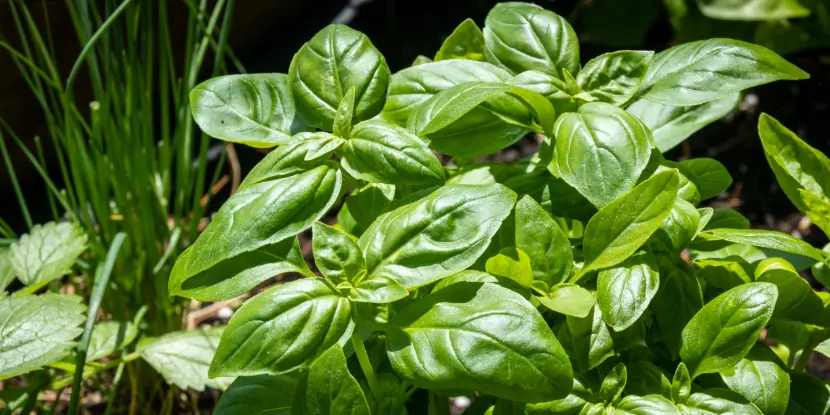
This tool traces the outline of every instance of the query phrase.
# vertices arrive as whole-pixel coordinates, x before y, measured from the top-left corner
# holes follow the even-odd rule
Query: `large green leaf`
[[[824,307],[822,300],[816,293],[805,279],[801,277],[793,266],[786,261],[779,258],[769,258],[759,262],[755,268],[755,280],[775,284],[778,289],[778,297],[772,317],[811,323],[817,315],[821,313]]]
[[[349,235],[335,228],[326,225],[320,222],[315,222],[312,227],[313,236],[312,241],[313,254],[316,266],[324,276],[335,284],[346,282],[352,282],[361,272],[365,272],[366,267],[362,252],[355,242]]]
[[[78,226],[70,222],[55,223],[50,222],[43,225],[35,225],[28,234],[22,235],[18,241],[11,245],[11,263],[15,274],[24,285],[31,286],[41,285],[60,277],[67,273],[76,260],[85,250],[87,237]]]
[[[719,162],[710,158],[695,158],[682,161],[679,164],[689,176],[688,178],[694,183],[698,190],[702,200],[712,198],[717,196],[728,188],[732,183],[732,177],[724,166]]]
[[[548,287],[564,281],[570,276],[573,263],[573,255],[570,241],[553,219],[538,203],[528,196],[523,196],[515,208],[515,241],[516,247],[526,253],[529,257],[534,280],[544,282]]]
[[[629,105],[626,109],[645,123],[651,131],[657,148],[662,152],[668,151],[681,143],[694,133],[725,116],[736,107],[740,100],[740,93],[737,92],[704,104],[688,106],[673,106],[661,104],[645,99],[640,99]]]
[[[30,295],[0,300],[0,380],[26,373],[59,360],[76,344],[72,341],[84,331],[80,326],[86,319],[85,306],[81,304],[82,298],[74,295],[62,295],[49,293],[37,296]]]
[[[210,79],[196,86],[190,93],[190,105],[194,120],[205,133],[219,139],[264,148],[284,144],[290,140],[295,113],[294,97],[289,87],[287,74],[266,74],[226,75]]]
[[[751,415],[764,415],[755,405],[736,393],[726,389],[709,389],[704,391],[693,393],[685,403],[677,405],[683,414],[696,415],[730,415],[734,414]]]
[[[731,391],[738,393],[758,407],[766,415],[783,415],[786,410],[790,395],[790,376],[780,365],[778,357],[765,346],[758,344],[735,367],[724,370],[719,374]]]
[[[652,51],[618,51],[601,55],[589,61],[577,75],[576,80],[580,88],[601,101],[620,106],[628,102],[637,92],[654,54]]]
[[[441,184],[446,179],[443,167],[424,141],[404,128],[387,124],[381,121],[370,120],[355,125],[342,150],[343,154],[342,165],[354,178],[374,183],[384,183],[400,185],[410,184],[415,185]]]
[[[511,77],[508,72],[489,63],[464,60],[454,59],[414,66],[400,71],[392,76],[388,97],[381,118],[398,125],[405,125],[411,114],[423,103],[440,92],[460,84],[472,82],[505,82]]]
[[[481,30],[472,19],[468,18],[461,23],[445,40],[435,56],[435,61],[440,61],[450,59],[466,59],[478,61],[485,61],[484,48],[484,37]]]
[[[165,381],[184,389],[204,390],[205,386],[225,390],[234,378],[209,378],[208,368],[220,342],[220,337],[225,327],[215,327],[208,329],[193,330],[174,332],[158,337],[143,338],[138,344],[137,349],[140,353],[142,358],[164,377]]]
[[[370,41],[366,35],[341,24],[332,24],[320,31],[296,53],[289,68],[290,86],[295,98],[298,115],[309,125],[325,130],[331,131],[337,108],[343,98],[351,88],[355,88],[354,118],[356,122],[370,119],[379,113],[384,106],[389,83],[390,73],[385,59]]]
[[[235,380],[222,395],[218,402],[213,415],[291,415],[291,405],[297,383],[296,376],[286,375],[260,375],[249,377],[240,377]]]
[[[473,389],[481,393],[523,402],[537,402],[548,401],[566,396],[572,387],[572,373],[568,357],[544,320],[532,305],[520,295],[494,284],[458,282],[413,302],[401,311],[390,321],[387,333],[387,351],[392,366],[400,376],[419,387],[443,390]]]
[[[674,260],[662,255],[657,257],[660,276],[660,288],[650,304],[663,340],[673,357],[677,356],[681,347],[681,331],[703,306],[702,291],[696,275],[686,263],[678,258]]]
[[[778,251],[804,257],[820,262],[825,261],[825,257],[822,251],[801,240],[794,237],[788,234],[774,231],[754,229],[711,229],[700,233],[699,236],[704,240],[721,240],[736,243],[740,243],[762,248]]]
[[[556,139],[554,159],[552,163],[561,178],[575,188],[598,208],[604,206],[632,188],[648,164],[653,146],[653,142],[650,132],[637,118],[619,108],[607,103],[589,103],[580,107],[578,112],[562,114],[557,120],[554,129]]]
[[[567,316],[567,324],[571,334],[572,345],[574,353],[571,357],[577,364],[581,371],[587,371],[596,367],[604,361],[615,354],[613,341],[611,333],[603,320],[603,315],[598,305],[595,305],[591,311],[586,317],[580,318],[572,316]]]
[[[697,2],[702,14],[710,18],[727,20],[747,20],[752,21],[756,20],[761,21],[783,19],[801,18],[810,15],[810,10],[802,5],[798,0],[698,0]]]
[[[279,374],[308,367],[317,357],[334,344],[346,344],[354,329],[349,301],[318,278],[307,278],[276,286],[250,299],[233,315],[225,331],[210,367],[210,376],[249,376],[263,374]]]
[[[572,28],[564,18],[533,4],[514,2],[496,4],[487,15],[484,29],[485,53],[489,61],[516,74],[529,70],[538,70],[560,78],[563,68],[574,75],[580,68],[578,39]]]
[[[771,317],[778,294],[776,286],[770,283],[756,282],[742,285],[725,292],[709,302],[691,319],[682,332],[682,346],[679,355],[689,368],[693,378],[701,374],[717,372],[732,367],[744,357],[758,340],[759,335]]]
[[[587,223],[583,240],[583,252],[585,264],[580,272],[584,274],[591,270],[606,268],[619,264],[639,249],[658,228],[670,213],[677,195],[678,175],[675,169],[657,174],[638,185],[633,189],[605,206]]]
[[[334,345],[322,354],[310,367],[308,372],[300,381],[294,394],[291,411],[292,414],[338,415],[370,415],[371,411],[361,386],[349,371],[346,358],[342,349],[339,345]]]
[[[340,195],[342,181],[341,172],[324,165],[293,176],[259,182],[237,192],[220,209],[216,216],[193,245],[188,248],[175,264],[169,282],[170,293],[200,300],[216,300],[232,298],[249,290],[278,271],[304,272],[305,264],[291,237],[307,229],[327,212]]]
[[[768,49],[760,46],[732,39],[717,38],[681,44],[655,55],[642,84],[643,98],[662,104],[676,106],[685,106],[696,105],[712,101],[751,87],[779,80],[796,80],[809,78],[808,74]]]
[[[303,132],[293,136],[290,141],[269,153],[258,163],[252,168],[240,185],[240,191],[255,184],[271,180],[283,178],[299,174],[325,164],[334,152],[338,142],[342,144],[343,140],[331,134],[323,132]]]
[[[467,268],[475,262],[488,246],[491,239],[509,213],[516,201],[516,194],[499,184],[477,186],[469,185],[452,185],[442,187],[420,200],[400,207],[379,217],[361,237],[358,244],[364,253],[370,278],[376,276],[388,276],[410,289],[424,285]]]
[[[656,258],[649,252],[640,252],[630,257],[615,267],[606,269],[600,272],[597,281],[597,291],[598,303],[605,321],[617,332],[625,330],[635,323],[645,311],[659,288],[660,279]]]

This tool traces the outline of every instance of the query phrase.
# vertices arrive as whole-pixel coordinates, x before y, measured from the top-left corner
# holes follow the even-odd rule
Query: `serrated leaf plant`
[[[830,335],[830,297],[812,290],[797,270],[809,267],[829,281],[827,253],[785,233],[748,229],[749,222],[735,211],[697,206],[729,188],[732,177],[713,159],[666,161],[661,154],[734,108],[741,90],[773,81],[806,79],[808,74],[763,47],[726,38],[679,45],[662,52],[622,51],[601,55],[582,65],[575,33],[563,18],[530,3],[502,3],[491,9],[482,30],[468,19],[450,36],[432,61],[421,57],[415,65],[391,75],[383,56],[364,34],[342,25],[329,25],[300,48],[286,74],[253,74],[214,78],[196,87],[190,95],[194,118],[205,131],[218,138],[259,147],[276,147],[256,166],[202,234],[176,262],[168,285],[171,294],[206,301],[224,300],[248,291],[276,274],[291,272],[300,277],[262,291],[239,308],[223,332],[209,370],[210,377],[237,377],[218,405],[217,413],[365,414],[448,413],[447,397],[465,395],[476,401],[466,413],[578,414],[783,414],[785,410],[827,406],[827,384],[800,374],[811,351]],[[830,162],[769,117],[762,116],[760,130],[769,161],[789,197],[819,225],[827,225]],[[529,133],[542,137],[538,154],[514,164],[479,163],[473,159],[501,151]],[[296,235],[311,230],[314,267],[305,263]],[[791,401],[802,383],[826,392]],[[766,328],[767,337],[796,330],[805,336],[781,335],[776,346],[758,340]]]

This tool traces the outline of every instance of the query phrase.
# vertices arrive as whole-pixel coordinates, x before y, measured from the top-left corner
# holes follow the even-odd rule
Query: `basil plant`
[[[220,401],[216,413],[367,414],[449,413],[447,396],[468,396],[473,403],[464,414],[758,414],[823,413],[830,402],[828,385],[802,373],[809,355],[830,335],[830,294],[813,291],[798,271],[812,267],[818,279],[830,283],[826,253],[786,233],[749,229],[749,221],[734,210],[696,206],[726,190],[732,181],[724,166],[712,159],[666,161],[661,154],[736,107],[741,90],[774,81],[806,79],[809,75],[763,47],[724,38],[678,45],[662,52],[620,51],[601,55],[581,65],[576,34],[564,18],[529,3],[502,3],[489,12],[483,30],[467,19],[449,36],[433,60],[421,56],[413,66],[391,75],[383,56],[364,34],[342,25],[327,26],[297,51],[287,73],[220,76],[202,83],[191,92],[192,115],[205,133],[220,139],[262,148],[275,147],[249,174],[198,239],[177,260],[168,285],[172,294],[202,301],[226,300],[247,292],[277,273],[302,276],[259,293],[239,308],[224,331],[209,370],[210,377],[237,377]],[[760,129],[770,163],[787,195],[825,231],[830,230],[830,161],[770,117],[762,115]],[[543,140],[537,155],[514,164],[480,163],[474,159],[501,151],[530,133]],[[296,235],[311,230],[314,268],[306,264]],[[337,211],[336,225],[325,223]]]

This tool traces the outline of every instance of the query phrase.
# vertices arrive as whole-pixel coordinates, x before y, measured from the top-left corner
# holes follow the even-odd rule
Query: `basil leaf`
[[[573,377],[568,357],[544,320],[529,302],[514,292],[490,283],[466,283],[458,282],[413,302],[402,310],[390,321],[387,333],[387,353],[392,366],[401,377],[419,387],[442,390],[475,389],[481,393],[523,402],[540,402],[565,397],[571,389]]]
[[[17,278],[26,286],[39,286],[47,283],[66,274],[77,259],[86,249],[87,236],[76,223],[64,222],[60,223],[50,222],[43,225],[34,225],[28,234],[23,234],[18,241],[10,246],[11,265]]]
[[[759,120],[758,129],[767,159],[783,191],[796,207],[803,212],[807,211],[807,204],[799,190],[803,189],[825,202],[830,202],[830,159],[826,156],[805,142],[775,119],[767,114],[762,114]]]
[[[805,213],[817,227],[824,231],[825,235],[830,235],[830,203],[804,189],[797,189],[805,205]]]
[[[618,52],[607,53],[590,60],[578,74],[576,80],[580,88],[601,101],[620,106],[628,102],[637,92],[654,54],[652,51],[616,51]]]
[[[790,397],[786,413],[794,415],[820,414],[825,415],[830,411],[830,386],[827,382],[820,380],[809,374],[805,373],[791,373]]]
[[[623,390],[627,381],[627,372],[625,364],[619,362],[603,379],[599,393],[599,397],[608,404],[609,404],[620,399]]]
[[[461,23],[445,40],[435,56],[435,61],[440,61],[450,59],[466,59],[478,61],[486,61],[484,53],[484,37],[481,30],[472,19],[468,18]]]
[[[567,324],[572,336],[572,345],[574,353],[570,356],[577,364],[581,371],[585,371],[590,370],[596,367],[604,361],[615,354],[613,340],[610,332],[604,322],[602,313],[596,304],[591,311],[586,317],[582,318],[571,316],[567,316]]]
[[[327,131],[331,131],[338,105],[352,86],[356,91],[354,118],[357,122],[372,118],[380,112],[384,105],[389,84],[390,73],[385,59],[370,41],[366,35],[341,24],[332,24],[320,31],[309,41],[303,45],[293,58],[289,70],[289,83],[295,98],[297,113],[307,124]]]
[[[135,324],[130,322],[108,321],[96,323],[93,328],[86,357],[87,362],[93,361],[110,355],[116,351],[120,350],[134,341],[138,334],[138,329]]]
[[[742,359],[735,367],[725,370],[720,373],[725,384],[734,392],[739,394],[755,405],[763,413],[767,415],[781,415],[785,413],[790,396],[790,375],[775,361],[779,358],[765,346],[758,344],[749,353],[746,358]]]
[[[24,374],[61,359],[75,344],[74,339],[84,331],[80,326],[86,319],[85,312],[86,308],[82,303],[82,297],[48,293],[37,296],[29,295],[0,299],[0,379],[5,379]]]
[[[210,366],[210,376],[250,376],[262,374],[279,374],[306,368],[321,354],[334,344],[346,344],[354,329],[349,301],[342,297],[319,278],[307,278],[276,286],[255,296],[246,302],[236,311],[223,334],[215,356]]]
[[[238,190],[240,191],[255,184],[270,180],[278,179],[296,175],[325,164],[337,147],[332,148],[332,144],[342,144],[343,140],[331,134],[322,132],[314,133],[300,133],[292,137],[290,142],[279,147],[265,156],[260,162],[255,165],[242,182]]]
[[[654,237],[655,245],[663,250],[671,252],[679,252],[686,248],[698,233],[700,218],[700,214],[694,206],[685,200],[678,198],[675,203],[670,213],[666,218],[659,229],[655,233]]]
[[[726,20],[769,20],[799,18],[809,16],[810,10],[801,5],[798,0],[705,0],[707,1],[698,0],[698,5],[702,14],[710,18]]]
[[[190,107],[195,122],[208,135],[226,141],[239,143],[255,147],[266,148],[287,143],[290,139],[295,116],[295,107],[294,96],[289,87],[288,74],[265,74],[226,75],[210,79],[194,87],[190,94]]]
[[[677,195],[678,174],[675,170],[656,174],[633,189],[605,206],[588,222],[583,240],[583,252],[585,264],[575,279],[591,270],[606,268],[619,264],[641,247],[646,241],[660,226],[670,212]]]
[[[650,252],[640,252],[631,256],[617,266],[603,270],[599,273],[597,283],[597,291],[598,303],[604,319],[606,323],[618,332],[626,330],[638,320],[643,314],[658,290],[660,279],[656,258]]]
[[[717,38],[681,44],[655,55],[641,87],[645,93],[643,98],[662,104],[676,106],[687,106],[701,104],[721,98],[738,91],[778,80],[796,80],[809,78],[808,74],[765,47],[731,39]]]
[[[507,247],[501,250],[499,254],[490,258],[486,261],[485,268],[488,274],[498,277],[508,278],[515,281],[524,287],[529,288],[532,286],[534,277],[530,259],[527,254],[519,249]]]
[[[708,259],[695,261],[695,264],[698,268],[698,275],[702,276],[710,285],[722,289],[729,289],[753,281],[751,267],[748,263],[739,257],[726,257],[729,258],[725,260],[715,259]]]
[[[762,415],[762,412],[754,405],[738,394],[726,389],[710,389],[705,391],[693,393],[684,405],[678,405],[683,413],[709,415],[728,415],[733,414]]]
[[[296,256],[288,242],[292,236],[307,229],[330,209],[339,196],[342,183],[341,173],[326,166],[320,166],[304,173],[279,179],[260,182],[237,192],[222,206],[216,216],[193,245],[189,247],[174,265],[169,282],[170,294],[211,301],[233,298],[249,290],[265,279],[271,277],[274,271],[304,271],[305,263],[290,258]]]
[[[432,292],[448,287],[449,285],[461,282],[490,283],[499,284],[499,279],[491,275],[484,272],[473,270],[465,270],[442,279],[433,287]]]
[[[389,92],[385,106],[381,115],[383,119],[398,125],[405,125],[411,114],[422,104],[440,92],[457,85],[472,82],[505,82],[511,77],[509,73],[489,63],[466,60],[446,60],[438,62],[424,64],[405,69],[394,74],[391,78]]]
[[[809,258],[815,261],[821,262],[825,260],[824,254],[820,250],[801,240],[784,233],[774,231],[751,229],[711,229],[703,232],[698,236],[706,240],[722,240],[737,243],[742,243],[761,248],[765,248],[779,251],[795,255]]]
[[[351,132],[351,137],[342,148],[343,157],[341,166],[355,178],[374,183],[386,183],[400,185],[410,184],[415,185],[442,184],[445,180],[444,168],[426,144],[421,139],[402,127],[392,126],[379,121],[366,121],[354,126]]]
[[[182,331],[169,333],[160,337],[143,337],[137,346],[137,350],[145,361],[164,377],[166,382],[177,386],[183,389],[191,389],[202,392],[206,386],[222,390],[226,389],[234,378],[218,378],[208,375],[208,368],[218,345],[223,331],[226,327],[215,327],[209,329]]]
[[[530,404],[526,404],[526,415],[548,415],[552,414],[567,415],[578,415],[584,413],[594,413],[589,411],[597,406],[601,412],[603,405],[600,403],[595,405],[594,403],[597,399],[595,393],[575,376],[573,383],[573,387],[567,397],[549,402]]]
[[[534,280],[543,282],[549,286],[565,281],[571,273],[573,261],[573,255],[570,242],[565,234],[552,218],[538,203],[528,196],[523,196],[515,208],[515,239],[516,247],[529,255]]]
[[[410,66],[414,67],[415,66],[423,65],[426,64],[431,63],[434,61],[432,59],[423,55],[418,55],[413,61],[413,62]]]
[[[578,104],[576,99],[571,95],[576,91],[571,91],[568,87],[565,82],[553,75],[534,70],[531,70],[520,73],[508,81],[508,83],[537,93],[545,97],[554,107],[557,114],[576,111]]]
[[[396,193],[396,189],[394,185],[384,184],[369,184],[346,198],[345,203],[345,207],[354,219],[358,227],[356,235],[360,235],[366,229],[379,217],[392,209],[392,202]]]
[[[694,158],[696,159],[684,160],[679,163],[689,174],[689,179],[694,183],[698,190],[702,200],[715,197],[724,191],[728,189],[732,182],[732,178],[724,166],[719,162],[713,159],[705,158]]]
[[[353,301],[357,302],[374,303],[381,304],[394,302],[408,296],[409,292],[391,277],[383,276],[378,276],[371,278],[362,280],[354,288],[349,291],[348,298]]]
[[[673,377],[671,392],[672,401],[676,403],[686,403],[691,393],[691,377],[685,364],[682,361],[678,366]]]
[[[389,276],[408,289],[422,286],[467,268],[481,255],[515,203],[516,195],[504,186],[495,184],[483,186],[457,185],[444,186],[418,201],[400,207],[379,217],[360,238],[358,245],[364,253],[370,278],[379,275]]]
[[[679,355],[689,368],[693,378],[701,374],[718,372],[733,366],[743,358],[757,341],[761,332],[771,317],[778,294],[775,285],[762,282],[755,282],[742,285],[725,292],[709,302],[691,319],[682,332],[682,346]]]
[[[741,94],[736,92],[703,104],[688,106],[670,106],[643,99],[636,100],[625,109],[644,122],[651,131],[657,148],[664,153],[680,144],[693,134],[708,125],[722,118],[738,106]]]
[[[334,345],[322,354],[310,367],[308,372],[298,383],[293,399],[291,411],[292,414],[308,414],[331,415],[339,414],[362,415],[370,415],[371,413],[369,405],[359,383],[350,373],[347,365],[347,361],[342,349],[339,345]]]
[[[776,285],[779,294],[773,313],[773,318],[777,318],[800,321],[807,323],[812,322],[815,315],[820,314],[824,307],[823,302],[805,279],[801,277],[793,266],[786,261],[778,258],[769,258],[760,262],[755,269],[755,279],[760,282],[768,282]]]
[[[703,306],[703,301],[701,288],[697,278],[693,272],[685,262],[678,259],[673,260],[663,256],[658,256],[658,264],[660,276],[660,287],[658,292],[652,300],[651,305],[662,339],[673,357],[677,356],[681,347],[681,331]]]
[[[271,375],[260,375],[249,377],[238,377],[221,396],[215,408],[214,415],[249,415],[253,414],[284,415],[290,415],[291,403],[297,383],[296,376],[284,375],[275,376]]]
[[[345,282],[353,282],[357,275],[366,271],[365,261],[360,249],[350,236],[339,230],[319,222],[314,222],[312,229],[312,247],[315,263],[322,274],[335,285]]]
[[[552,163],[562,179],[575,188],[594,205],[599,208],[606,205],[632,188],[640,175],[645,169],[650,159],[653,141],[647,128],[633,116],[621,109],[606,103],[589,103],[580,107],[576,113],[565,113],[558,118],[554,127],[556,142],[554,159]]]
[[[333,124],[333,134],[339,137],[347,139],[350,138],[353,116],[354,118],[355,94],[355,88],[351,87],[346,94],[341,100],[336,112]]]
[[[548,296],[535,298],[544,306],[556,312],[569,316],[584,318],[588,316],[594,307],[596,299],[591,292],[575,284],[565,283],[560,283],[553,286]]]
[[[624,398],[618,403],[614,405],[615,414],[630,415],[681,415],[681,411],[665,397],[658,395],[639,396],[629,395]]]
[[[637,395],[642,396],[656,394],[666,397],[671,397],[672,383],[661,369],[649,361],[643,360],[635,360],[627,364],[627,370],[628,378],[624,392],[625,395]]]
[[[496,4],[488,14],[484,26],[485,53],[489,61],[514,73],[519,73],[529,70],[538,70],[559,77],[563,68],[574,74],[580,70],[578,37],[565,19],[534,4],[514,2]]]
[[[727,208],[715,208],[711,219],[706,226],[705,230],[722,228],[743,229],[750,229],[750,221],[745,216],[734,210]]]

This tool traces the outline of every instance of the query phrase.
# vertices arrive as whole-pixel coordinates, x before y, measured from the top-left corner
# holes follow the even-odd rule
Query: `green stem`
[[[123,363],[127,363],[137,359],[141,356],[139,352],[134,352],[120,358],[97,366],[87,366],[81,378],[86,379],[97,374],[116,367]],[[69,375],[56,380],[50,385],[50,389],[58,389],[66,387],[72,384],[75,375]]]
[[[815,345],[812,341],[802,350],[794,369],[795,372],[804,372],[813,350]]]
[[[354,332],[351,338],[354,347],[355,353],[358,359],[361,368],[366,378],[367,382],[376,402],[381,400],[383,396],[382,391],[376,377],[363,341],[358,332]]]

